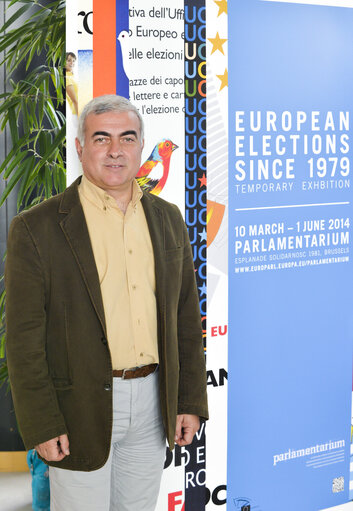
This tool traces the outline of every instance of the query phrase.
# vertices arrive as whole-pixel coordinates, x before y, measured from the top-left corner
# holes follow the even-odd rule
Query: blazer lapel
[[[154,253],[156,286],[156,294],[160,320],[162,328],[164,329],[165,317],[165,303],[166,297],[165,293],[166,279],[165,263],[164,242],[164,223],[163,212],[156,203],[153,196],[144,192],[142,199],[142,203],[144,210],[148,226]],[[162,339],[165,337],[162,334]]]
[[[58,212],[65,215],[59,223],[64,233],[70,247],[77,262],[92,303],[102,326],[105,336],[106,334],[106,327],[103,303],[98,274],[84,214],[79,198],[78,191],[79,178],[64,192],[62,201]]]

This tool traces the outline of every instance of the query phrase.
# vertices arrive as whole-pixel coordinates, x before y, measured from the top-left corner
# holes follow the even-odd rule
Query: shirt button
[[[103,210],[106,211],[107,209],[107,207],[105,206],[103,206]]]
[[[109,391],[111,390],[111,384],[104,384],[104,390]]]
[[[131,249],[128,251],[130,255],[131,253],[132,255],[132,250]]]
[[[108,343],[107,339],[104,337],[102,337],[101,340],[104,345],[107,345]]]
[[[132,285],[132,289],[135,290],[136,289],[136,285]]]
[[[141,351],[140,356],[140,357],[144,357],[142,356],[144,355]]]

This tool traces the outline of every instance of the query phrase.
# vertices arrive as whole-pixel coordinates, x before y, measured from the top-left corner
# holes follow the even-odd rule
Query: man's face
[[[140,121],[134,112],[127,111],[125,112],[108,112],[101,114],[90,114],[86,117],[85,126],[85,141],[83,147],[76,137],[76,148],[86,177],[93,183],[117,198],[131,191],[131,185],[140,167],[143,144],[140,138]]]

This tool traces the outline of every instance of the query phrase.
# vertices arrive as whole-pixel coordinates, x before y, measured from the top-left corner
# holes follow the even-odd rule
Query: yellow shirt
[[[78,96],[78,88],[77,83],[74,78],[73,73],[70,71],[66,71],[66,87],[72,85],[74,89],[76,95],[76,99]],[[74,106],[72,101],[68,94],[67,93],[66,98],[68,102],[71,110],[74,115],[77,115],[77,113]]]
[[[84,211],[99,277],[105,314],[108,341],[114,369],[123,369],[158,362],[157,325],[157,311],[155,291],[155,278],[153,249],[143,208],[141,202],[142,192],[137,183],[133,181],[133,196],[124,215],[112,197],[83,176],[79,188],[80,200]]]

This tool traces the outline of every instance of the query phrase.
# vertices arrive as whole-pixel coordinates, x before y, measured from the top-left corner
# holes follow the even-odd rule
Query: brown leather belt
[[[113,377],[120,377],[123,379],[131,379],[136,378],[145,377],[154,372],[158,365],[158,364],[154,363],[154,364],[145,365],[143,366],[129,369],[113,370]]]

